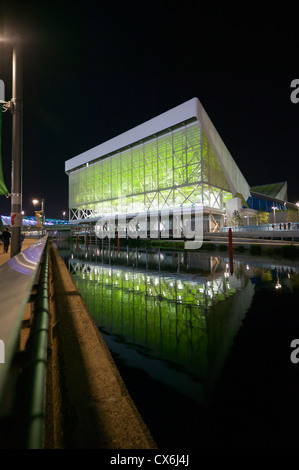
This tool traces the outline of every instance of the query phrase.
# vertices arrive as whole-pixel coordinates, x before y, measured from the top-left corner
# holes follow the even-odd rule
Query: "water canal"
[[[230,269],[228,257],[224,254],[173,251],[156,249],[116,248],[77,245],[60,246],[60,251],[78,288],[108,347],[135,403],[160,448],[297,448],[299,440],[296,422],[299,416],[299,365],[291,361],[291,341],[299,336],[299,265],[292,261],[270,259],[265,261],[251,256],[235,258],[233,270]]]

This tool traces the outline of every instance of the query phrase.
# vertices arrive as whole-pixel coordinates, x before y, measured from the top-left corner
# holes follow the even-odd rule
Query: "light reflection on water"
[[[243,324],[257,291],[262,289],[271,290],[274,298],[279,292],[290,293],[298,287],[299,269],[272,262],[265,264],[251,260],[246,263],[235,261],[233,274],[229,269],[228,258],[201,253],[120,249],[119,253],[115,250],[82,247],[72,247],[67,262],[75,283],[120,369],[131,394],[138,381],[145,380],[145,384],[159,384],[179,398],[179,403],[169,397],[170,406],[177,406],[184,410],[183,402],[190,401],[190,409],[197,405],[199,411],[208,406],[240,329],[244,328]],[[153,419],[153,426],[161,426],[161,437],[157,428],[153,432],[163,443],[171,425],[161,424],[162,416],[160,421]],[[180,440],[184,434],[187,440],[188,430],[178,425],[172,432]],[[150,397],[146,396],[147,405],[140,396],[134,398],[138,406],[150,406]],[[171,416],[178,408],[165,411],[165,416]],[[189,432],[194,434],[194,426],[189,425]],[[141,386],[140,393],[146,395]],[[184,423],[188,423],[188,418],[184,417]]]

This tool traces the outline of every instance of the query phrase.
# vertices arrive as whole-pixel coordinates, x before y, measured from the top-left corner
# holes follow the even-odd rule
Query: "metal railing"
[[[252,225],[237,226],[227,227],[222,227],[221,231],[224,232],[228,232],[230,227],[231,228],[233,232],[253,232],[260,231],[258,232],[271,231],[269,232],[277,231],[286,232],[290,230],[299,230],[299,223],[277,223],[275,224]]]
[[[0,365],[0,421],[4,416],[6,420],[17,409],[21,412],[22,430],[19,445],[26,448],[43,448],[45,402],[48,329],[48,264],[47,235],[11,259],[0,267],[0,338],[4,345],[4,360]],[[30,327],[30,335],[26,343],[26,349],[20,352],[20,336],[26,305],[32,297],[32,290],[38,279],[37,292],[35,300],[32,321]],[[17,361],[18,377],[14,377],[14,366]],[[13,404],[9,403],[8,396],[13,396]],[[17,402],[21,401],[21,405]]]

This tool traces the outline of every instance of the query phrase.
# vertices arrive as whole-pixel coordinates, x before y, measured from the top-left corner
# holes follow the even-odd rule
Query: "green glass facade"
[[[216,156],[200,123],[196,121],[155,137],[143,143],[137,143],[112,155],[104,157],[97,161],[88,163],[83,167],[74,170],[69,173],[69,198],[70,218],[82,219],[90,217],[100,217],[107,215],[144,213],[154,210],[172,209],[187,206],[202,205],[221,210],[225,208],[225,201],[232,197],[228,183]]]

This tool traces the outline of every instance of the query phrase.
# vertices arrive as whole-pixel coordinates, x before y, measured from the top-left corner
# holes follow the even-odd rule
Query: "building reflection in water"
[[[254,293],[254,284],[245,276],[231,275],[227,263],[217,257],[197,253],[167,252],[156,251],[152,252],[125,249],[118,253],[110,251],[110,256],[102,250],[90,252],[74,253],[69,259],[69,269],[88,309],[102,333],[111,352],[120,356],[132,367],[140,368],[153,378],[173,387],[180,392],[202,403],[206,402],[223,366],[233,342],[249,307]]]

